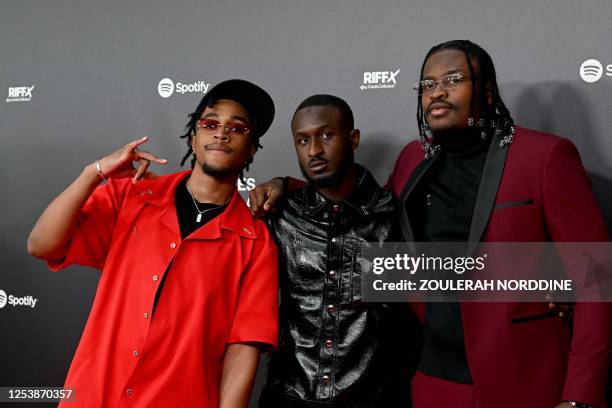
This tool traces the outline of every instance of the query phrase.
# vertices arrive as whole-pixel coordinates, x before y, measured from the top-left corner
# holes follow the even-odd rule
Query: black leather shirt
[[[359,248],[401,240],[395,221],[396,202],[391,193],[381,188],[366,169],[359,167],[359,180],[354,190],[344,201],[336,203],[328,201],[309,185],[288,194],[285,206],[268,222],[279,247],[281,282],[281,334],[279,350],[270,357],[267,383],[260,402],[262,407],[410,407],[410,376],[415,364],[418,346],[410,343],[419,339],[418,327],[407,303],[390,304],[361,302],[360,276],[362,272]]]

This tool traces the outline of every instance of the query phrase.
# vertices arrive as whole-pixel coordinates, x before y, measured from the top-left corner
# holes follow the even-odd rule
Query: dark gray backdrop
[[[98,272],[77,266],[55,275],[25,252],[26,237],[39,213],[89,162],[144,134],[152,138],[147,148],[171,160],[168,166],[154,169],[164,173],[176,171],[186,148],[178,136],[202,94],[195,92],[160,97],[157,83],[168,77],[176,84],[215,83],[234,77],[249,79],[268,89],[276,103],[278,113],[248,176],[259,182],[279,174],[299,175],[288,130],[291,113],[300,101],[311,94],[325,92],[344,97],[353,108],[363,139],[356,158],[371,169],[383,184],[401,147],[416,137],[416,98],[410,86],[417,80],[422,58],[432,45],[453,38],[469,38],[489,50],[496,64],[502,94],[518,124],[568,137],[577,144],[607,219],[612,226],[612,100],[612,25],[612,3],[608,0],[544,0],[370,1],[328,0],[128,1],[57,0],[53,2],[0,0],[0,90],[7,97],[0,100],[0,181],[3,193],[0,203],[0,289],[8,295],[37,297],[35,308],[6,306],[0,309],[0,386],[61,385],[88,315],[97,284]],[[363,89],[365,72],[399,71],[393,88]],[[599,80],[589,83],[580,78],[581,65],[588,59],[597,59],[604,68]],[[588,71],[591,82],[601,72]],[[31,88],[30,97],[16,88]]]

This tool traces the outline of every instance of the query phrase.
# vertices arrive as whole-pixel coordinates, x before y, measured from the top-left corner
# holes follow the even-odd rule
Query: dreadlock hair
[[[292,124],[297,112],[304,108],[316,106],[328,106],[337,108],[339,110],[344,126],[346,126],[348,130],[354,130],[354,118],[352,110],[346,101],[336,96],[324,94],[317,94],[309,97],[302,101],[295,111],[292,120]]]
[[[420,80],[422,80],[425,64],[431,55],[444,50],[455,50],[462,51],[465,55],[472,80],[472,94],[470,104],[470,112],[474,112],[477,101],[481,111],[479,120],[487,133],[493,128],[495,133],[506,135],[512,132],[514,121],[509,111],[501,98],[496,78],[496,71],[490,55],[480,46],[468,40],[451,40],[434,46],[428,52],[423,62],[420,72]],[[421,98],[422,90],[419,82],[419,91],[417,99],[418,106],[417,111],[417,119],[420,140],[426,151],[431,145],[427,134],[428,126],[425,120]],[[472,58],[477,61],[479,69],[478,76],[475,75]],[[492,98],[492,104],[487,103],[489,94]],[[480,85],[480,93],[476,95],[477,85]]]
[[[187,151],[180,163],[182,167],[189,157],[192,156],[191,163],[191,168],[193,169],[196,163],[196,158],[192,148],[192,138],[196,133],[197,123],[206,107],[214,107],[218,101],[215,99],[204,96],[201,100],[196,108],[196,110],[188,115],[188,121],[185,127],[186,131],[180,138],[184,138],[188,147]],[[249,134],[252,143],[255,147],[256,151],[263,146],[259,142],[261,135],[258,134],[257,129],[256,117],[249,112],[249,119],[252,131]],[[241,170],[239,174],[239,178],[242,183],[245,183],[244,176],[244,172],[249,170],[249,166],[253,163],[253,158],[250,158]]]

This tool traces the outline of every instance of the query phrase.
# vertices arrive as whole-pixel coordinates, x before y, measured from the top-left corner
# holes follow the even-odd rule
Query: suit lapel
[[[510,146],[500,147],[501,138],[499,137],[493,140],[489,148],[485,162],[478,191],[470,228],[468,239],[468,255],[473,253],[481,239],[492,212],[499,187],[505,164],[507,153]]]
[[[432,158],[424,160],[420,163],[417,166],[411,174],[406,183],[399,197],[400,205],[398,209],[399,214],[400,226],[406,242],[414,242],[414,235],[411,227],[406,208],[406,202],[409,196],[428,169],[439,156],[439,154]]]

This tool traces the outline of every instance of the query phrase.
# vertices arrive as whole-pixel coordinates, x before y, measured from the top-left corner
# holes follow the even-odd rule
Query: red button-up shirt
[[[64,403],[68,406],[107,407],[137,406],[142,407],[217,407],[223,355],[227,345],[232,343],[255,342],[276,346],[278,309],[277,251],[265,224],[252,218],[242,198],[235,192],[226,210],[182,241],[174,201],[176,186],[191,173],[187,171],[133,184],[129,179],[114,180],[96,189],[81,211],[76,232],[63,263],[48,262],[54,271],[72,264],[86,265],[102,270],[94,303],[64,386],[74,389],[77,403]],[[163,289],[153,316],[152,310],[157,289],[167,273]]]

